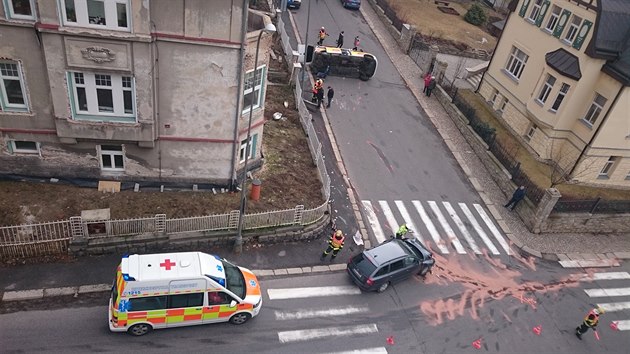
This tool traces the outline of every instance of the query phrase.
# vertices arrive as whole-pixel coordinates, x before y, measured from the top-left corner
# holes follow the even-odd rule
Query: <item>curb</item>
[[[85,285],[69,287],[49,288],[11,291],[4,291],[1,302],[24,301],[35,300],[73,295],[75,297],[81,294],[85,294],[111,291],[112,284],[95,284],[91,285]],[[313,274],[328,272],[332,272],[345,271],[347,266],[345,264],[336,264],[307,267],[283,268],[271,270],[251,270],[259,278],[263,278],[286,275]]]

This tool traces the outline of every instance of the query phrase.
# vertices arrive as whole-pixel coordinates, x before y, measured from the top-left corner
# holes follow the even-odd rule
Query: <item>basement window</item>
[[[9,141],[9,149],[12,153],[27,154],[40,154],[40,148],[39,143],[32,141],[17,141],[11,140],[13,141]]]
[[[104,171],[124,171],[124,153],[122,145],[100,145],[100,153],[101,169]]]

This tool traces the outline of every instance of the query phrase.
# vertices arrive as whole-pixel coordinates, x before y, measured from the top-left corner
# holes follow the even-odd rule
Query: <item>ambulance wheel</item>
[[[151,325],[145,323],[142,323],[131,326],[128,330],[128,333],[135,336],[140,336],[144,335],[148,333],[153,329]]]
[[[383,292],[389,287],[390,283],[388,282],[384,283],[377,289],[378,294]]]
[[[247,313],[237,313],[230,318],[229,322],[236,325],[240,325],[243,324],[248,321],[251,317],[251,315]]]

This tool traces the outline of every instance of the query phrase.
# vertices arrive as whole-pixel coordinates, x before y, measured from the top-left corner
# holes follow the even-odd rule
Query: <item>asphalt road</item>
[[[479,340],[480,351],[494,353],[624,353],[627,345],[628,331],[615,331],[608,327],[610,322],[630,317],[630,311],[610,312],[603,316],[599,330],[600,340],[595,339],[593,332],[588,332],[580,342],[574,335],[574,329],[594,303],[584,290],[628,285],[629,280],[576,281],[587,274],[580,270],[565,270],[552,263],[528,264],[519,262],[491,269],[481,263],[471,269],[452,264],[438,268],[426,278],[414,277],[393,286],[383,293],[360,293],[344,272],[261,280],[264,299],[260,315],[242,326],[219,324],[161,330],[139,338],[107,331],[106,295],[76,304],[73,299],[27,311],[0,315],[0,330],[4,352],[141,352],[191,352],[204,351],[238,353],[325,353],[329,352],[386,353],[456,353],[475,352],[474,342]],[[598,270],[604,272],[628,273],[629,266],[619,268]],[[597,303],[616,299],[602,297]]]

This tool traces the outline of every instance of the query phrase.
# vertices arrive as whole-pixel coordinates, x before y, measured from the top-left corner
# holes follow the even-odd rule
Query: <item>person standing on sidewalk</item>
[[[425,76],[424,77],[424,82],[423,93],[427,94],[426,93],[426,91],[430,83],[431,79],[432,76],[430,72],[427,72]]]
[[[317,90],[317,108],[320,108],[322,103],[324,99],[324,91],[323,87],[319,87]]]
[[[525,186],[521,186],[516,189],[513,194],[511,198],[505,206],[503,207],[510,208],[510,210],[514,210],[514,209],[519,202],[525,197],[526,193],[526,191]]]
[[[339,34],[338,38],[336,44],[337,42],[337,48],[342,48],[344,41],[344,31],[341,31]]]
[[[335,259],[337,255],[344,245],[345,238],[341,230],[336,230],[330,238],[328,242],[329,244],[327,248],[323,253],[320,258],[322,262],[332,250],[331,262]]]
[[[587,315],[584,319],[581,325],[577,327],[575,333],[577,337],[581,340],[581,336],[590,328],[597,333],[596,327],[599,322],[599,315],[606,313],[601,307],[597,307],[599,308],[592,309]]]
[[[359,36],[356,36],[354,40],[354,47],[351,49],[354,51],[358,51],[358,48],[360,44]]]
[[[426,88],[426,96],[429,97],[431,96],[431,93],[434,88],[435,90],[435,88],[437,84],[434,76],[431,76],[428,86]]]
[[[334,89],[330,86],[328,86],[327,96],[328,102],[326,108],[330,108],[332,100],[333,100],[334,94]]]

